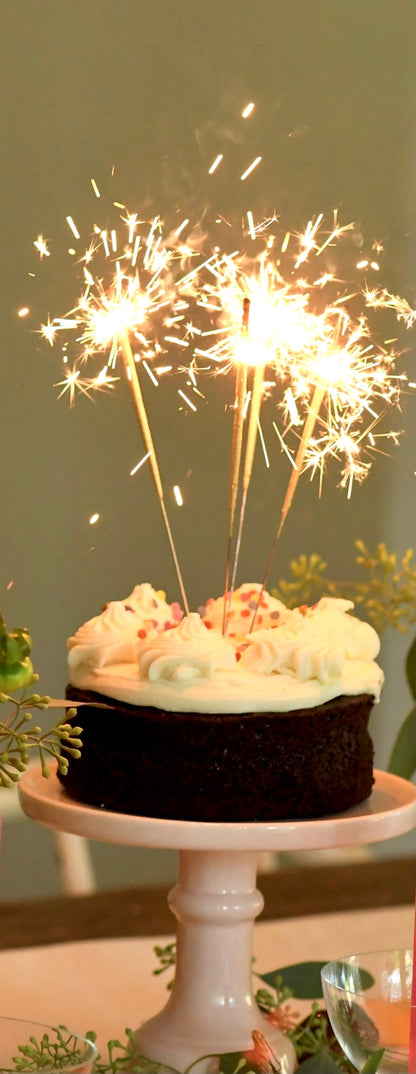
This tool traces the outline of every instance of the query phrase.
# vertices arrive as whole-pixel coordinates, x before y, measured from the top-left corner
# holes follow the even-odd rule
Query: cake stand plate
[[[371,796],[364,802],[344,813],[318,819],[252,823],[246,822],[220,823],[191,821],[165,820],[121,814],[78,803],[70,798],[56,778],[44,779],[40,767],[33,767],[26,772],[19,785],[20,800],[24,812],[30,817],[50,827],[109,843],[194,851],[211,850],[290,851],[365,844],[397,836],[411,829],[416,823],[416,788],[408,781],[383,771],[374,771],[375,781]]]
[[[407,781],[383,772],[376,772],[373,793],[367,801],[344,814],[317,820],[268,823],[201,823],[134,817],[82,805],[69,798],[55,777],[45,781],[38,767],[25,773],[19,786],[21,804],[26,815],[51,827],[105,842],[179,850],[179,878],[168,900],[177,921],[177,953],[174,985],[165,1009],[139,1028],[136,1035],[138,1053],[161,1063],[161,1071],[172,1067],[182,1072],[192,1065],[193,1074],[209,1074],[219,1068],[211,1057],[196,1063],[199,1057],[251,1049],[253,1030],[264,1033],[280,1062],[282,1074],[292,1074],[297,1064],[292,1045],[280,1031],[271,1028],[260,1013],[254,999],[251,980],[253,922],[263,908],[263,899],[256,887],[257,855],[262,850],[318,849],[375,842],[404,833],[416,824],[416,788]]]

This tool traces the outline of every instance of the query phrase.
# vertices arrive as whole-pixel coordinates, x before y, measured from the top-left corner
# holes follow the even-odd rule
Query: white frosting
[[[125,600],[109,602],[101,613],[85,623],[68,641],[68,663],[70,671],[78,666],[96,668],[119,663],[135,662],[139,631],[146,633],[155,629],[162,630],[172,627],[182,614],[178,605],[168,605],[165,600],[165,594],[160,591],[156,592],[148,582],[136,586],[131,594]]]
[[[174,629],[162,634],[155,633],[155,637],[139,646],[138,653],[138,665],[140,678],[151,683],[172,683],[185,687],[198,678],[209,680],[218,673],[225,671],[234,672],[236,664],[235,650],[230,642],[219,634],[208,631],[197,613],[191,613]]]
[[[143,611],[154,598],[152,588],[138,586],[125,604],[138,603],[132,612],[126,612],[123,602],[113,602],[102,614],[83,626],[69,642],[70,679],[74,686],[134,704],[182,712],[241,713],[255,711],[290,711],[297,708],[309,708],[341,695],[372,694],[378,701],[384,675],[375,661],[379,648],[379,639],[373,628],[350,615],[353,603],[325,597],[316,606],[291,611],[265,594],[268,609],[279,613],[272,626],[262,626],[243,636],[223,636],[217,622],[208,629],[199,615],[193,612],[172,629],[165,629],[164,613],[172,610],[166,604],[155,626],[156,615],[143,619]],[[245,599],[248,586],[237,592],[237,600]],[[222,626],[221,600],[214,603]],[[136,616],[135,622],[126,622],[126,615]],[[136,633],[139,619],[141,623],[141,637]]]

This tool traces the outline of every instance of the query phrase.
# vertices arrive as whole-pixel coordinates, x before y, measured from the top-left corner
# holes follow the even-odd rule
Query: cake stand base
[[[169,896],[169,904],[177,920],[177,958],[175,979],[170,997],[165,1008],[138,1031],[136,1039],[140,1053],[183,1071],[199,1057],[210,1053],[240,1052],[253,1049],[252,1030],[260,1030],[273,1048],[285,1074],[292,1074],[295,1068],[295,1053],[291,1044],[283,1034],[275,1030],[271,1043],[272,1028],[258,1010],[252,990],[251,956],[253,922],[263,908],[263,899],[256,887],[257,854],[253,852],[207,852],[181,851],[179,857],[179,881]],[[204,1074],[215,1069],[212,1060],[208,1058],[192,1068],[195,1074]]]
[[[271,1026],[259,1012],[252,992],[252,935],[254,922],[264,902],[255,885],[259,850],[320,849],[333,846],[357,845],[392,837],[412,829],[416,821],[416,790],[412,784],[386,773],[376,772],[374,789],[370,799],[344,814],[310,821],[223,824],[171,821],[122,815],[85,806],[70,799],[55,778],[44,780],[38,768],[26,772],[19,787],[22,806],[27,815],[49,826],[102,841],[131,845],[179,849],[179,879],[168,900],[177,921],[177,959],[174,986],[164,1009],[137,1030],[137,1052],[159,1063],[165,1070],[174,1068],[183,1074],[192,1067],[193,1074],[213,1074],[218,1068],[214,1056],[228,1052],[242,1052],[253,1049],[252,1031],[261,1031],[274,1052],[284,1074],[292,1074],[296,1067],[295,1052],[286,1037]],[[272,960],[278,965],[278,952]]]

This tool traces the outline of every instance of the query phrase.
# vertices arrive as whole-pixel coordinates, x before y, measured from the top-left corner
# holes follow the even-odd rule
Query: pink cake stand
[[[265,1034],[281,1064],[282,1074],[292,1074],[297,1064],[292,1046],[282,1033],[271,1028],[258,1011],[252,991],[251,970],[253,923],[262,909],[263,899],[256,887],[257,857],[260,851],[310,850],[370,843],[400,835],[416,825],[416,789],[411,783],[384,772],[376,771],[373,793],[367,801],[342,815],[317,820],[268,823],[206,823],[163,820],[118,814],[79,804],[68,797],[55,777],[45,781],[37,767],[26,772],[19,786],[22,809],[30,817],[50,827],[108,843],[179,850],[179,879],[169,896],[169,905],[177,920],[177,957],[174,987],[163,1010],[137,1030],[138,1053],[183,1072],[201,1056],[246,1050],[252,1047],[252,1030],[259,1029]],[[207,1058],[192,1067],[193,1074],[209,1074],[217,1069],[212,1059]]]

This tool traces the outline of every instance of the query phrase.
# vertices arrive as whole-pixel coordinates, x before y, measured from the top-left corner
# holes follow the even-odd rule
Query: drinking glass
[[[334,1033],[341,1047],[356,1069],[360,1072],[371,1055],[379,1050],[385,1049],[378,1068],[380,1074],[416,1074],[416,1069],[409,1070],[410,1033],[415,1033],[415,1008],[412,1002],[413,952],[409,950],[394,950],[352,955],[327,964],[321,971],[322,985],[327,1012]],[[410,1051],[415,1055],[414,1043]]]
[[[61,1026],[54,1027],[21,1019],[0,1017],[0,1074],[7,1072],[33,1072],[42,1071],[46,1074],[89,1074],[93,1069],[95,1059],[98,1053],[93,1042]]]

